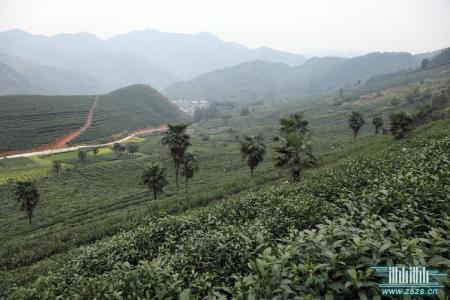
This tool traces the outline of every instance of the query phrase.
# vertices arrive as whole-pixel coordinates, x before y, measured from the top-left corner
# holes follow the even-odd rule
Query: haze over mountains
[[[305,95],[317,94],[362,84],[368,79],[374,75],[390,73],[407,69],[415,68],[420,65],[420,60],[409,53],[399,53],[387,52],[385,53],[373,53],[349,59],[336,57],[313,58],[298,66],[292,67],[282,64],[278,64],[265,61],[256,61],[243,63],[234,67],[226,68],[202,75],[190,81],[178,83],[166,89],[165,93],[171,100],[184,99],[203,99],[211,101],[232,100],[270,100],[274,95],[278,96]]]
[[[362,84],[370,77],[418,67],[422,59],[436,55],[437,51],[415,55],[404,52],[371,53],[351,58],[330,56],[307,59],[301,55],[264,48],[252,49],[235,43],[223,41],[209,33],[191,34],[165,33],[154,30],[133,31],[103,40],[89,33],[60,34],[55,36],[34,35],[20,30],[10,30],[0,34],[0,95],[17,94],[46,94],[50,95],[103,94],[122,87],[141,83],[150,85],[161,91],[172,100],[184,99],[213,101],[226,99],[253,100],[289,95],[307,95],[321,93]]]
[[[150,84],[158,89],[162,89],[182,79],[190,79],[202,73],[238,64],[248,60],[262,59],[294,65],[301,64],[306,58],[295,54],[272,50],[268,48],[251,49],[235,43],[224,42],[211,34],[205,33],[194,35],[171,33],[164,33],[153,30],[136,31],[112,37],[107,40],[100,39],[93,35],[85,33],[61,34],[52,37],[32,34],[19,30],[10,30],[0,34],[0,52],[4,58],[1,62],[13,68],[29,82],[17,83],[15,88],[0,87],[0,93],[4,94],[9,90],[16,90],[21,93],[27,94],[39,92],[50,94],[81,94],[102,93],[131,84],[140,83]],[[53,75],[46,75],[48,82],[41,78],[36,82],[36,77],[29,74],[31,68],[35,74],[40,67],[42,73],[58,73],[58,83]],[[24,74],[15,68],[18,57],[24,59],[29,66]],[[74,87],[67,87],[66,82],[72,82]],[[11,57],[6,58],[5,53]],[[62,75],[62,71],[68,72]]]

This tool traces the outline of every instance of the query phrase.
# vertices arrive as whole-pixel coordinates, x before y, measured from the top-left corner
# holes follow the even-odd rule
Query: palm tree
[[[186,132],[188,125],[186,124],[180,124],[174,125],[168,124],[168,131],[166,131],[162,140],[162,144],[167,146],[169,150],[174,163],[175,175],[176,180],[177,192],[178,194],[179,184],[179,169],[182,162],[184,158],[185,153],[187,149],[190,145],[190,136]]]
[[[163,188],[168,182],[165,175],[166,169],[159,163],[156,162],[149,164],[145,170],[142,177],[143,179],[144,185],[145,183],[152,192],[153,190],[154,199],[156,200],[159,193],[163,192]]]
[[[181,175],[185,177],[186,191],[186,196],[188,193],[188,180],[194,177],[194,173],[197,169],[198,171],[198,160],[196,156],[188,152],[185,156],[183,161],[181,165]]]
[[[305,134],[309,131],[308,126],[308,121],[304,119],[304,116],[302,112],[300,113],[295,113],[289,115],[289,116],[280,119],[280,131],[281,135],[288,135],[289,133],[296,132],[301,134]]]
[[[58,174],[58,177],[62,176],[61,175],[62,165],[60,160],[57,160],[52,162],[52,168],[54,172]]]
[[[380,116],[374,116],[372,122],[372,123],[375,127],[375,134],[378,135],[379,131],[382,127],[384,123],[383,120],[384,119]]]
[[[348,119],[349,121],[349,126],[352,130],[353,132],[354,142],[356,141],[356,137],[358,134],[360,130],[365,123],[365,122],[361,113],[356,111],[353,111],[350,115]]]
[[[36,187],[32,182],[26,181],[28,182],[17,182],[15,194],[18,200],[21,204],[20,208],[23,212],[25,210],[27,216],[29,220],[29,224],[31,224],[33,211],[37,204],[39,200],[40,196]]]
[[[291,174],[293,181],[299,181],[301,174],[302,170],[304,167],[316,164],[317,160],[312,152],[312,148],[305,136],[298,133],[292,133],[285,137],[279,137],[279,139],[282,143],[282,145],[276,148],[276,152],[280,154],[276,159],[276,167],[277,167],[283,170],[288,170]]]
[[[241,142],[241,146],[240,150],[242,155],[243,155],[243,159],[248,158],[247,163],[250,168],[251,175],[253,175],[254,170],[259,163],[262,162],[266,151],[265,149],[266,147],[264,143],[264,139],[262,135],[256,136],[244,136],[244,140]]]

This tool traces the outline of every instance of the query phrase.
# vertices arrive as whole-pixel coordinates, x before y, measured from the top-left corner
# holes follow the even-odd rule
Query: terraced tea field
[[[89,110],[94,100],[94,96],[1,96],[0,101],[0,153],[7,151],[33,148],[50,142],[62,135],[79,128],[84,124]]]

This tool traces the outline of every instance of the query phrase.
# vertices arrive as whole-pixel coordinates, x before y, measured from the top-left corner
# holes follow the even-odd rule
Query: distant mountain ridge
[[[353,58],[327,57],[313,58],[298,66],[292,67],[282,64],[276,64],[264,61],[254,61],[204,74],[190,81],[176,83],[164,90],[164,94],[172,100],[199,100],[199,99],[212,101],[233,100],[247,101],[262,100],[270,100],[276,97],[284,96],[317,94],[334,91],[340,88],[348,88],[364,84],[366,80],[375,75],[395,72],[401,70],[416,68],[420,65],[420,60],[409,53],[397,52],[376,52]]]
[[[46,68],[49,72],[51,67],[64,71],[73,72],[66,78],[60,74],[60,81],[51,86],[51,80],[46,82],[36,82],[40,90],[53,94],[70,94],[74,92],[85,94],[96,92],[101,93],[132,84],[150,84],[160,90],[180,80],[180,78],[190,79],[200,74],[235,65],[250,60],[261,59],[293,65],[303,64],[305,58],[299,55],[265,48],[253,49],[234,43],[223,41],[209,33],[192,34],[165,33],[154,30],[133,31],[126,34],[117,35],[105,40],[88,33],[66,33],[53,36],[35,35],[16,29],[0,33],[0,52],[32,62]],[[87,87],[80,91],[75,87],[71,89],[61,82],[68,80],[74,80],[74,72],[81,76],[74,81],[81,86],[77,81],[86,81],[92,83],[93,87]],[[23,74],[16,70],[20,74],[27,78],[29,74]]]
[[[90,94],[94,94],[108,91],[107,87],[90,76],[78,74],[78,73],[49,66],[41,65],[18,57],[0,53],[0,63],[7,65],[28,82],[28,84],[16,89],[14,94],[31,94],[35,93],[52,95],[77,94],[75,95]],[[10,95],[11,93],[5,85],[0,85],[0,95]]]

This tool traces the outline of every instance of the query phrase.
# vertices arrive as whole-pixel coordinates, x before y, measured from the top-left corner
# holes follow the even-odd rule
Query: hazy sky
[[[52,35],[63,32],[89,32],[103,38],[119,33],[150,28],[162,31],[187,33],[210,32],[224,40],[237,42],[250,47],[264,46],[299,53],[308,53],[326,49],[365,52],[376,50],[385,51],[410,51],[416,53],[450,46],[450,0],[0,0],[0,32],[16,27],[36,34]]]

